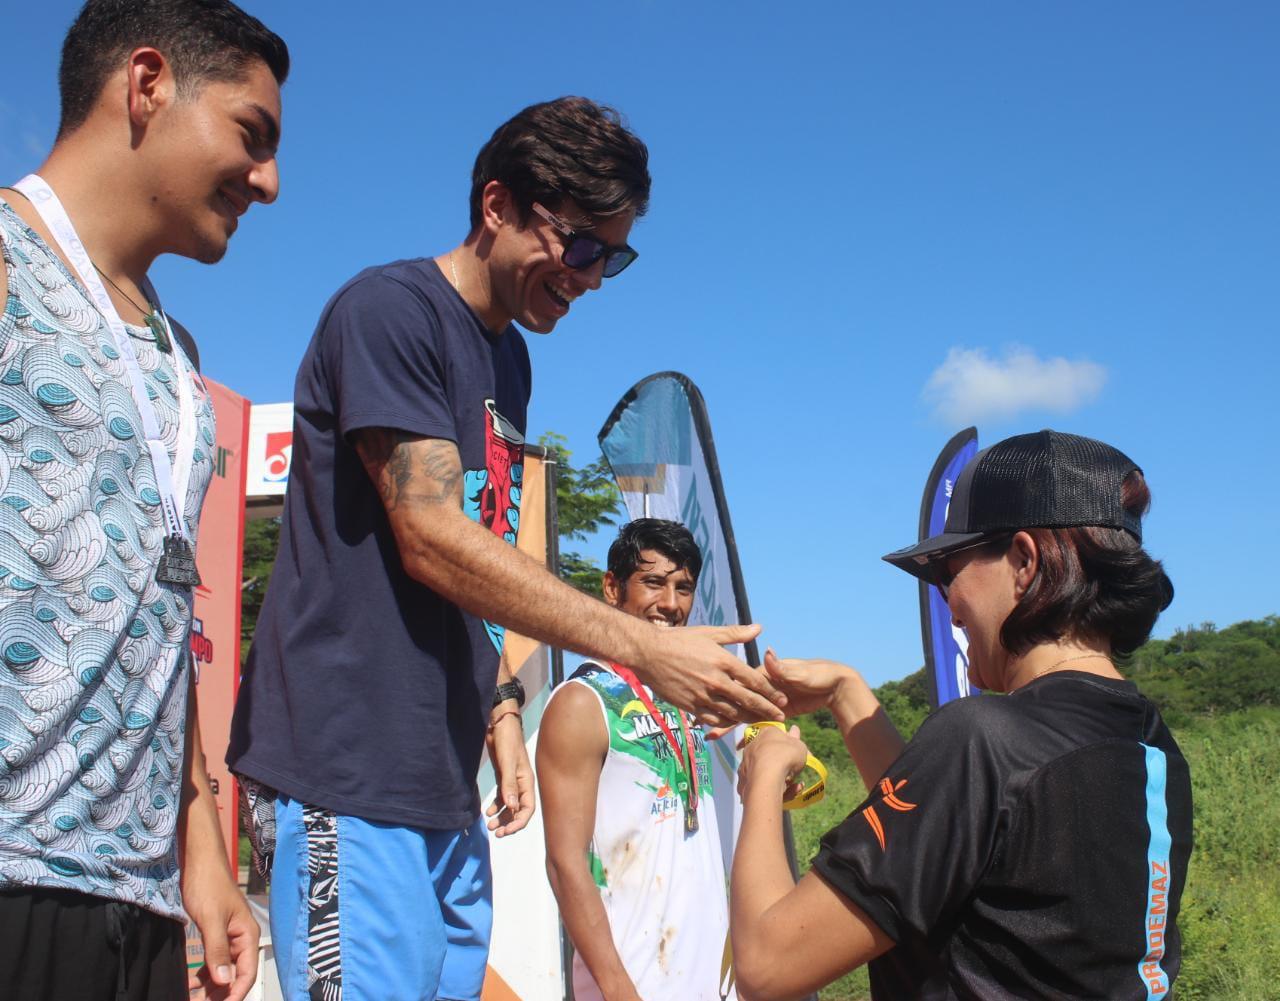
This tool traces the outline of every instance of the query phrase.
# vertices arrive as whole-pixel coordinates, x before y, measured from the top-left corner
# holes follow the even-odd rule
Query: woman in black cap
[[[830,708],[871,795],[824,838],[810,873],[793,885],[784,855],[780,805],[807,752],[796,731],[765,730],[745,749],[738,776],[744,814],[732,872],[731,927],[739,991],[752,1000],[801,996],[868,962],[874,998],[1167,998],[1182,958],[1176,920],[1191,847],[1191,796],[1188,766],[1156,710],[1114,666],[1143,643],[1174,592],[1166,574],[1141,546],[1141,519],[1151,500],[1141,469],[1119,451],[1098,441],[1044,430],[1005,440],[978,454],[956,481],[944,533],[884,559],[943,590],[955,623],[967,630],[970,680],[992,694],[953,701],[932,714],[909,743],[903,742],[857,671],[832,662],[765,659],[773,681],[789,698],[788,712]]]

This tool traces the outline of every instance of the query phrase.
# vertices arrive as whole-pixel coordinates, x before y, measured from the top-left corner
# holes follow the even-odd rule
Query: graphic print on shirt
[[[0,226],[9,297],[0,316],[0,889],[35,885],[73,889],[109,899],[130,901],[171,917],[183,919],[174,846],[184,745],[192,597],[189,589],[158,584],[154,577],[165,533],[154,471],[124,363],[105,322],[58,258],[7,205],[1,205]],[[158,349],[150,327],[128,325],[141,375],[171,457],[179,439],[178,386],[172,353]],[[185,500],[187,530],[192,540],[213,466],[214,416],[204,385],[192,378],[197,433]]]
[[[610,717],[609,736],[611,749],[629,756],[644,764],[652,778],[642,786],[653,794],[650,815],[655,825],[683,815],[688,791],[683,762],[677,760],[660,726],[624,681],[610,671],[588,666],[574,675],[578,678],[589,678],[592,687],[601,698]],[[701,729],[690,724],[689,729],[697,762],[699,796],[710,796],[712,788],[709,757]],[[667,703],[657,702],[657,706],[664,716],[668,727],[683,747],[683,737],[676,708]]]
[[[609,745],[601,769],[587,863],[605,909],[614,946],[640,997],[691,1001],[722,1001],[723,962],[728,923],[724,870],[710,778],[710,754],[699,729],[687,728],[699,774],[699,829],[689,832],[684,822],[688,784],[682,759],[685,737],[677,709],[655,697],[654,708],[663,717],[681,750],[678,755],[629,682],[604,666],[588,660],[564,686],[585,687],[595,696]],[[573,993],[582,1001],[603,1001],[603,995],[579,954],[573,958]]]
[[[522,482],[524,437],[513,423],[501,415],[492,399],[485,399],[484,404],[486,416],[485,427],[485,454],[486,468],[465,471],[463,507],[467,515],[511,544],[516,545],[519,523]],[[485,620],[484,624],[487,634],[498,652],[502,651],[505,627]]]
[[[908,780],[902,779],[895,784],[887,776],[879,781],[879,789],[882,796],[880,804],[899,812],[908,812],[915,809],[918,804],[903,801],[895,794],[907,784]],[[877,804],[871,803],[861,813],[873,832],[882,851],[886,851],[886,838],[883,826],[875,808]]]

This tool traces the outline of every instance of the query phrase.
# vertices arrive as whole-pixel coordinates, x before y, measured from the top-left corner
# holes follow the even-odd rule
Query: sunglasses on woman
[[[1006,545],[1012,540],[1012,533],[1004,533],[992,537],[988,537],[967,545],[949,551],[927,565],[930,574],[926,579],[937,587],[944,600],[948,600],[949,590],[961,569],[953,573],[949,567],[951,558],[961,553],[1002,544]]]
[[[620,274],[638,257],[638,252],[627,245],[611,246],[590,235],[578,232],[539,203],[533,202],[532,209],[566,239],[561,260],[565,266],[575,270],[582,270],[590,267],[603,258],[603,278],[610,278]]]

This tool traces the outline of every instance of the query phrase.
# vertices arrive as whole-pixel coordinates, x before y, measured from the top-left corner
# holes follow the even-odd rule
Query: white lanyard
[[[150,453],[168,535],[187,536],[183,519],[186,494],[195,449],[195,425],[193,393],[182,362],[180,349],[166,315],[160,312],[172,345],[173,365],[179,400],[178,438],[175,451],[176,462],[171,461],[126,328],[100,279],[63,206],[49,185],[36,174],[30,174],[14,185],[32,204],[52,233],[63,253],[70,262],[108,325],[129,377],[130,390],[142,421],[145,443]],[[144,292],[154,299],[155,294],[148,281]]]

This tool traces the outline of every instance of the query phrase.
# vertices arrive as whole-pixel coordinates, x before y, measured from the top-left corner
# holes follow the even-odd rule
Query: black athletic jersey
[[[1189,768],[1155,707],[1131,683],[1065,670],[1036,680],[1008,696],[981,696],[953,701],[932,714],[864,803],[824,837],[813,866],[825,880],[859,906],[897,945],[869,966],[874,999],[912,999],[1084,998],[1167,999],[1180,965],[1181,945],[1176,922],[1193,837]]]

